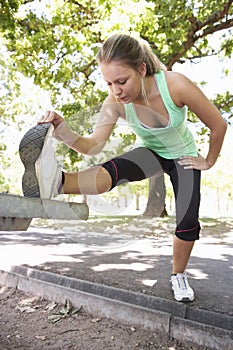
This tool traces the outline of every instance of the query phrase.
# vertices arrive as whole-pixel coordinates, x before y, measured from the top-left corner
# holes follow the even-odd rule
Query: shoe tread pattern
[[[19,147],[19,152],[20,158],[23,164],[25,169],[22,180],[22,185],[23,193],[25,197],[30,197],[39,198],[40,194],[39,185],[37,179],[35,167],[35,163],[40,155],[43,148],[45,138],[48,132],[49,128],[51,124],[38,124],[27,131],[20,142]]]

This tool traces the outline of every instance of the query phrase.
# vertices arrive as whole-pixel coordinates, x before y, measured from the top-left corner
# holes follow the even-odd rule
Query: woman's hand
[[[71,130],[62,117],[55,112],[53,111],[46,111],[45,113],[37,123],[38,124],[52,123],[54,127],[53,136],[54,137],[59,141],[64,143],[71,148],[74,148],[75,146],[76,141],[80,138],[80,136]]]
[[[178,162],[178,164],[184,167],[184,169],[192,169],[203,170],[207,170],[211,167],[207,162],[205,158],[200,155],[198,155],[198,157],[189,156],[181,157]]]
[[[62,117],[55,112],[53,111],[46,111],[44,115],[37,121],[37,125],[38,124],[52,123],[54,127],[55,130],[64,120]]]

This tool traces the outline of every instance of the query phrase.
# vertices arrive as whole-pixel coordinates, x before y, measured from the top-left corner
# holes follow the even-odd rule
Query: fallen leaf
[[[76,309],[74,309],[71,313],[71,315],[79,314],[81,312],[82,306],[80,308]]]
[[[44,341],[46,340],[46,336],[35,336],[36,339]]]
[[[69,311],[70,313],[73,307],[71,301],[68,299],[66,299],[65,303],[65,307],[69,314]]]
[[[29,306],[25,306],[21,307],[20,306],[16,306],[15,310],[16,309],[19,310],[21,312],[32,313],[36,311],[36,309]]]
[[[46,308],[48,311],[52,311],[57,305],[57,304],[58,303],[54,302],[49,304],[46,306]]]
[[[48,316],[48,319],[52,321],[52,323],[56,323],[62,320],[63,318],[63,316],[61,315],[53,314],[55,315]]]
[[[82,306],[81,307],[77,309],[73,309],[73,307],[71,301],[68,299],[66,299],[65,304],[59,311],[50,316],[48,316],[49,321],[50,320],[54,323],[56,323],[67,317],[72,316],[81,312]]]
[[[101,321],[103,319],[101,318],[94,318],[96,319],[92,319],[91,322],[93,323],[97,323]]]

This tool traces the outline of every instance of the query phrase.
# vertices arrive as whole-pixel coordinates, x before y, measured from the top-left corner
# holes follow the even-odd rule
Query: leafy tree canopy
[[[0,112],[1,120],[6,120],[16,113],[4,107],[11,106],[20,92],[18,82],[18,72],[33,79],[35,84],[50,92],[51,101],[56,109],[61,111],[68,120],[73,123],[72,116],[78,115],[79,124],[74,126],[79,133],[92,129],[93,122],[91,116],[98,113],[99,105],[108,93],[97,84],[99,74],[95,57],[100,44],[108,37],[110,33],[122,31],[139,35],[150,43],[152,49],[166,65],[170,69],[177,63],[183,63],[187,61],[195,61],[203,57],[216,55],[223,59],[232,57],[233,38],[232,34],[233,20],[233,0],[166,0],[160,1],[152,0],[148,1],[144,0],[115,1],[111,0],[53,0],[0,0],[0,39],[3,47],[8,51],[0,51],[0,77],[2,84],[0,98],[1,103]],[[232,117],[233,99],[231,91],[217,96],[214,102],[228,119]],[[218,46],[211,39],[216,32],[219,37]],[[124,136],[124,147],[130,140],[130,136]],[[75,162],[74,152],[70,151],[70,159]],[[16,106],[15,111],[21,108]]]
[[[65,89],[69,89],[69,98],[66,103],[76,102],[75,108],[91,103],[96,104],[104,98],[103,94],[93,94],[96,67],[95,56],[100,43],[112,32],[119,31],[138,33],[149,42],[152,48],[170,70],[175,63],[212,55],[231,56],[233,40],[231,30],[233,23],[233,12],[232,1],[220,0],[206,0],[202,1],[194,0],[165,0],[161,2],[156,1],[134,0],[126,1],[98,0],[94,1],[82,0],[78,1],[72,0],[39,1],[19,0],[1,1],[1,30],[5,43],[18,70],[26,76],[34,78],[34,82],[44,88],[51,90],[53,102],[57,102],[57,97]],[[221,33],[218,46],[212,45],[210,39],[212,34],[217,32]]]

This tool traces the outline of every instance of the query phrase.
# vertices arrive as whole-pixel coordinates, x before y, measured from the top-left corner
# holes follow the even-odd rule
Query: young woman
[[[174,191],[176,203],[176,227],[173,244],[173,268],[171,282],[176,301],[194,301],[194,291],[189,285],[185,271],[194,243],[199,237],[200,226],[198,216],[200,197],[200,171],[209,169],[214,165],[220,152],[227,126],[217,109],[195,85],[187,78],[181,74],[166,70],[159,60],[152,52],[147,44],[128,35],[117,34],[112,36],[104,42],[98,53],[97,58],[103,77],[109,87],[109,94],[103,104],[99,119],[96,124],[94,132],[88,137],[78,135],[69,128],[61,116],[53,111],[47,111],[35,127],[26,134],[21,143],[20,153],[24,159],[25,171],[23,179],[24,194],[30,196],[53,197],[62,192],[68,194],[99,194],[110,190],[114,187],[128,181],[138,181],[165,172],[170,176]],[[53,128],[53,136],[63,142],[76,151],[88,155],[94,155],[101,151],[109,138],[119,117],[125,119],[141,141],[141,146],[96,166],[76,173],[66,173],[61,171],[49,145],[48,130]],[[194,139],[187,126],[187,109],[192,110],[209,129],[209,150],[205,157],[198,154]]]

